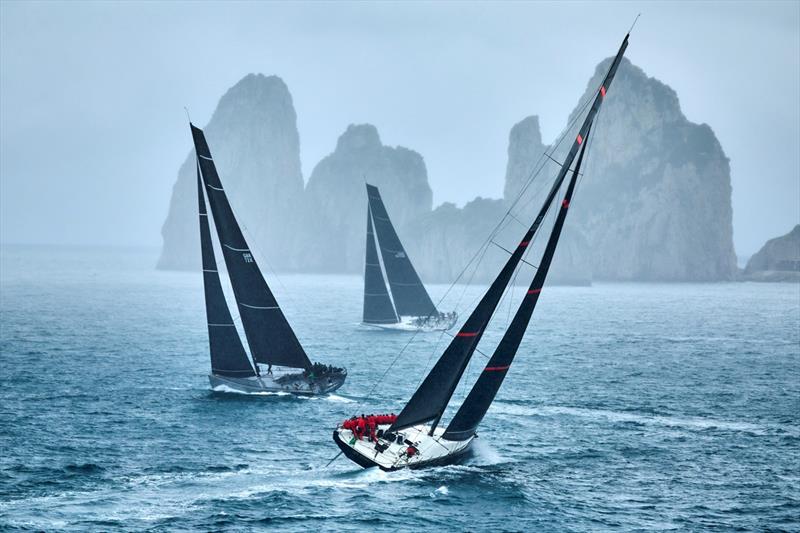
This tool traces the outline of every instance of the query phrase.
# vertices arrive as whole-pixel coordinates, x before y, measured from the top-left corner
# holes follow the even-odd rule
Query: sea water
[[[211,392],[207,379],[209,363],[201,278],[199,272],[158,272],[154,250],[5,247],[0,267],[0,528],[43,530],[156,530],[407,531],[416,529],[518,531],[800,529],[800,286],[781,284],[596,284],[590,287],[547,287],[508,378],[480,427],[475,457],[464,465],[393,473],[363,469],[342,457],[325,467],[338,451],[330,436],[335,424],[355,413],[399,411],[448,342],[448,335],[377,331],[359,327],[363,287],[360,276],[269,275],[280,303],[312,360],[348,367],[349,379],[333,396],[311,398]],[[511,316],[523,288],[517,287],[502,305],[452,404],[463,398]],[[441,307],[465,314],[485,287],[454,287]],[[448,287],[432,285],[430,290],[437,300]]]

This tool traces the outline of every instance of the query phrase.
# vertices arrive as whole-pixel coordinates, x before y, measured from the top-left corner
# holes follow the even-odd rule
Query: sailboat
[[[302,395],[324,394],[336,390],[344,383],[347,373],[345,369],[311,362],[288,322],[263,276],[238,224],[219,177],[203,131],[190,123],[197,161],[198,212],[199,216],[204,287],[211,362],[210,384],[213,389],[243,393],[266,392],[285,392]],[[248,357],[227,305],[217,266],[206,206],[206,195],[215,226],[252,359]],[[265,372],[260,365],[268,366]]]
[[[367,183],[368,202],[364,288],[363,325],[384,329],[438,331],[453,328],[457,319],[456,312],[442,313],[435,306],[417,273],[394,228],[377,187]],[[388,278],[390,291],[387,289],[386,278]]]
[[[469,456],[477,429],[498,391],[512,364],[542,291],[572,199],[594,120],[608,91],[628,44],[629,32],[625,37],[596,94],[583,122],[537,215],[501,270],[457,334],[399,414],[347,420],[334,430],[333,439],[346,457],[363,467],[378,467],[386,471],[456,463]],[[510,324],[461,406],[445,428],[440,425],[445,410],[501,299],[504,292],[541,224],[554,202],[568,174],[570,175],[562,201],[556,204],[556,218],[536,272]]]

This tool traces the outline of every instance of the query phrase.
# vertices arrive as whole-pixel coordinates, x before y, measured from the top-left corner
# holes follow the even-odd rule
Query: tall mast
[[[540,211],[497,277],[455,337],[406,405],[390,429],[394,431],[433,420],[430,431],[433,434],[477,346],[505,290],[529,243],[533,238],[563,182],[568,171],[571,166],[606,95],[628,44],[629,33],[624,39],[607,73],[583,122]]]

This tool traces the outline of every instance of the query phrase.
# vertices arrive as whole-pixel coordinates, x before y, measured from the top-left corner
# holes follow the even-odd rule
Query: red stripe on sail
[[[562,207],[567,208],[569,207],[569,203],[565,198],[562,202]]]
[[[537,289],[532,289],[527,291],[527,294],[538,294],[541,292],[541,288]]]
[[[455,336],[460,337],[474,337],[478,335],[478,332],[460,332]]]
[[[522,247],[526,247],[529,243],[531,241],[522,241],[519,246]]]
[[[601,85],[600,92],[603,98],[606,96],[606,89],[605,87]]]
[[[511,365],[504,365],[506,366],[487,367],[483,370],[486,371],[501,371],[506,370],[511,367],[509,366]]]
[[[582,144],[583,140],[583,137],[579,134],[578,134],[576,139],[579,145]]]

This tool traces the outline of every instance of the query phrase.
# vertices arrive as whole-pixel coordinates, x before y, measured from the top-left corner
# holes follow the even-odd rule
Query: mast
[[[363,322],[377,324],[391,324],[399,322],[397,315],[386,285],[377,251],[370,207],[368,205],[367,223],[366,252],[364,282]]]
[[[217,268],[211,237],[199,166],[197,165],[197,175],[198,206],[204,289],[212,373],[218,375],[233,377],[251,377],[255,374],[234,324],[224,295]]]
[[[367,193],[378,244],[380,248],[397,315],[402,316],[436,316],[438,312],[413,266],[392,224],[377,187],[367,184]]]
[[[537,303],[550,267],[556,249],[572,198],[586,148],[586,136],[578,158],[540,263],[532,282],[511,323],[472,389],[441,437],[448,440],[464,440],[472,436],[492,402],[504,379],[517,352]]]
[[[463,326],[398,416],[390,431],[394,431],[432,421],[430,435],[434,432],[474,352],[505,290],[529,243],[533,238],[563,182],[607,93],[628,44],[629,35],[627,33],[584,120],[540,211],[501,271]]]
[[[279,306],[261,273],[237,222],[218,175],[203,131],[190,123],[194,144],[220,243],[249,347],[254,360],[258,363],[299,368],[311,368],[311,363]]]

